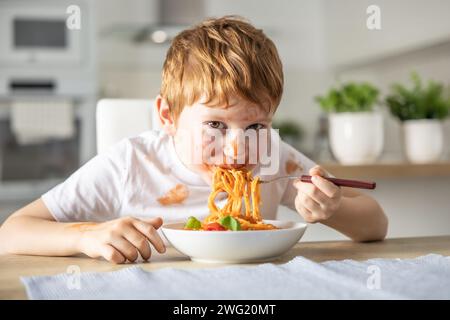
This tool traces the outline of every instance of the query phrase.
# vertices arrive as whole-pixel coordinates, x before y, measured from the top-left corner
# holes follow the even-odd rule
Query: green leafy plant
[[[340,86],[339,88],[331,88],[325,96],[317,96],[315,99],[324,111],[329,112],[363,112],[372,111],[379,94],[379,90],[369,83],[365,82],[360,83],[350,82]]]
[[[299,141],[303,138],[304,133],[300,125],[293,121],[274,121],[272,125],[273,128],[279,130],[279,135],[284,139],[288,138],[295,139]]]
[[[430,80],[426,86],[423,85],[422,81],[417,73],[413,72],[411,75],[411,80],[413,85],[411,89],[409,89],[398,83],[393,84],[391,88],[391,94],[386,97],[385,102],[389,108],[392,115],[393,115],[402,121],[418,119],[443,119],[449,114],[450,106],[450,97],[445,93],[444,86],[440,83]]]

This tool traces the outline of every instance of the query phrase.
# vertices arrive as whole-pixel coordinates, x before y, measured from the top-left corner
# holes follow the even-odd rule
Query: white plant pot
[[[352,165],[372,163],[379,157],[383,149],[384,138],[383,119],[381,114],[376,112],[350,112],[348,113],[333,113],[329,115],[329,130],[331,150],[338,161],[343,164]]]
[[[413,163],[429,163],[438,161],[441,157],[443,152],[444,142],[442,124],[440,120],[434,119],[423,119],[419,120],[408,120],[403,123],[405,153],[409,161]]]

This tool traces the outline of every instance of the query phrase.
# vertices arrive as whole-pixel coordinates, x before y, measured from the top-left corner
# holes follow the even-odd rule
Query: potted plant
[[[449,114],[450,104],[450,97],[445,97],[444,86],[440,83],[435,82],[430,80],[425,87],[417,73],[413,72],[411,76],[412,88],[409,89],[398,83],[392,85],[390,95],[386,96],[385,103],[389,108],[391,113],[401,121],[403,125],[403,133],[405,152],[408,159],[414,163],[428,163],[438,161],[443,154],[444,141],[442,125],[442,120]]]
[[[382,115],[374,109],[379,93],[379,91],[372,85],[366,82],[358,83],[351,82],[342,85],[337,88],[331,88],[326,95],[315,97],[321,108],[329,114],[329,130],[330,146],[334,156],[341,163],[351,165],[369,163],[374,162],[382,152],[384,139],[383,120]]]
[[[303,130],[299,124],[291,120],[285,120],[283,121],[273,121],[272,127],[279,130],[279,134],[282,139],[287,143],[296,148],[299,149],[300,145],[302,139],[304,134]]]

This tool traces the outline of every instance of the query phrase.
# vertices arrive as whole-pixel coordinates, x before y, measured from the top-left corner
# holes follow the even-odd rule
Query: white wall
[[[322,0],[326,37],[326,53],[328,62],[332,65],[336,65],[353,63],[382,55],[405,51],[417,47],[445,40],[450,40],[450,20],[448,16],[450,9],[450,2],[445,0],[379,0],[375,1],[367,0],[344,0],[338,1]],[[366,8],[374,3],[381,9],[381,31],[368,30],[366,26]]]
[[[156,46],[147,44],[137,45],[130,39],[134,32],[158,20],[158,0],[96,0],[98,47],[99,74],[101,94],[110,97],[152,98],[159,92],[161,68],[169,45]]]

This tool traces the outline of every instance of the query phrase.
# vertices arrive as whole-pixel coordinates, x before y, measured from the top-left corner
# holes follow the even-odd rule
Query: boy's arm
[[[55,256],[68,256],[83,253],[93,258],[102,257],[109,261],[116,263],[122,263],[126,261],[136,261],[139,253],[144,260],[150,259],[151,254],[150,242],[160,254],[166,251],[163,242],[156,230],[162,225],[162,220],[158,218],[143,220],[130,217],[125,217],[102,223],[62,223],[55,220],[42,200],[38,199],[11,215],[0,228],[0,254],[21,254]]]
[[[388,224],[388,220],[379,204],[371,197],[350,188],[342,188],[342,197],[340,206],[336,212],[329,218],[320,222],[346,235],[355,241],[383,240],[386,236]]]
[[[74,228],[70,228],[71,223],[57,223],[41,199],[38,199],[15,212],[4,222],[0,229],[0,253],[28,254],[35,255],[68,256],[80,253],[79,246],[80,232]]]

